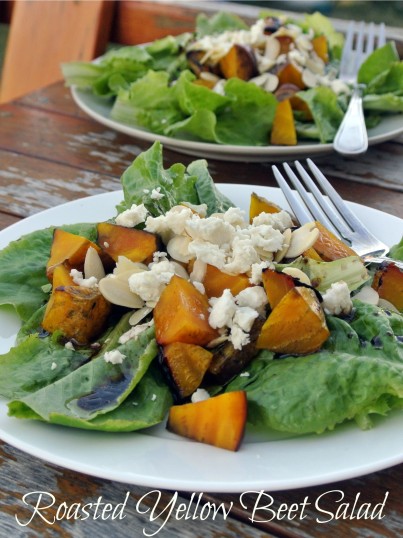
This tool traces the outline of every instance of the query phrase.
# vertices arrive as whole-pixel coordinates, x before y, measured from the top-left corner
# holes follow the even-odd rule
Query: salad
[[[363,429],[371,427],[371,416],[384,414],[403,405],[403,273],[394,263],[366,268],[359,257],[317,222],[299,227],[290,214],[255,194],[251,198],[249,215],[245,215],[217,190],[204,160],[164,168],[161,143],[156,143],[134,161],[122,176],[123,199],[114,218],[106,222],[78,224],[35,231],[13,242],[0,253],[0,304],[13,305],[23,322],[14,347],[0,357],[0,395],[8,400],[9,416],[86,429],[116,432],[137,431],[165,421],[172,432],[230,450],[239,449],[247,422],[264,431],[279,431],[296,435],[329,431],[344,421],[354,420]],[[403,260],[403,242],[390,250],[391,258]]]
[[[67,84],[111,102],[111,119],[167,137],[213,143],[253,146],[282,145],[291,146],[308,139],[323,143],[332,142],[348,105],[350,87],[337,78],[344,37],[333,28],[329,19],[317,13],[296,21],[280,15],[260,18],[250,28],[237,16],[219,12],[209,20],[203,13],[198,16],[194,32],[164,38],[143,46],[127,46],[109,51],[95,63],[75,62],[64,64],[62,70]],[[393,42],[389,42],[369,56],[359,70],[358,81],[365,85],[364,106],[368,128],[377,126],[384,114],[403,112],[403,67]]]

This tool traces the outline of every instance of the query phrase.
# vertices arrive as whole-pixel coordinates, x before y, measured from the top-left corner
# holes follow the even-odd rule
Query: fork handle
[[[362,97],[365,86],[362,84],[356,84],[353,89],[352,96],[346,113],[334,140],[334,149],[338,152],[344,155],[354,155],[364,153],[368,148],[368,139],[363,110],[362,101]]]

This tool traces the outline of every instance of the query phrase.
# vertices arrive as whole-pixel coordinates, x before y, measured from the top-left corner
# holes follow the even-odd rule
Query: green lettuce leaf
[[[307,103],[311,111],[315,124],[318,128],[320,140],[323,143],[332,142],[343,118],[344,114],[343,110],[338,102],[337,97],[330,88],[324,87],[316,87],[306,91],[298,92],[297,95]]]
[[[146,428],[159,423],[164,419],[173,402],[171,394],[163,379],[159,368],[152,364],[129,396],[116,408],[111,411],[87,420],[82,418],[64,414],[52,413],[52,422],[66,426],[90,430],[117,432],[128,432]],[[17,400],[9,403],[9,415],[17,418],[43,420],[41,416],[36,413],[24,402]]]
[[[329,46],[331,57],[330,58],[340,60],[344,43],[344,38],[343,34],[335,30],[331,21],[329,18],[319,12],[316,12],[312,14],[306,14],[301,25],[307,29],[312,28],[317,36],[323,34],[326,36]]]
[[[200,204],[207,204],[207,215],[211,215],[213,213],[222,213],[231,207],[234,207],[233,203],[223,194],[216,187],[208,169],[208,164],[206,160],[199,159],[190,163],[187,169],[188,173],[197,178],[195,186],[197,191]]]
[[[27,321],[44,303],[48,296],[41,288],[48,283],[46,275],[46,264],[49,257],[53,236],[54,226],[46,229],[30,233],[11,243],[0,252],[0,305],[8,304],[14,306],[18,315],[23,321]],[[96,237],[96,226],[92,224],[73,224],[59,227],[72,233],[86,237],[93,241]]]
[[[197,14],[196,23],[196,35],[198,39],[204,36],[220,33],[227,31],[248,29],[248,25],[237,15],[226,12],[219,12],[208,18],[204,13]]]
[[[390,248],[389,255],[390,257],[397,260],[403,261],[403,236],[399,243]]]
[[[119,345],[116,349],[125,356],[121,364],[115,364],[105,361],[103,353],[60,379],[30,394],[18,399],[44,420],[51,422],[56,421],[57,417],[64,416],[67,421],[73,418],[88,420],[117,408],[129,395],[144,375],[157,353],[157,347],[154,337],[154,329],[151,328],[141,333],[137,340],[130,340],[126,343]]]
[[[399,56],[397,52],[395,42],[389,42],[382,47],[375,50],[363,63],[360,68],[357,76],[357,80],[359,83],[368,84],[380,74],[390,68],[392,64],[399,61]]]
[[[403,112],[403,96],[399,96],[392,93],[380,95],[365,95],[363,98],[363,106],[366,111],[391,112]]]
[[[227,391],[243,389],[248,393],[248,420],[258,427],[296,434],[321,433],[347,420],[355,419],[361,427],[370,427],[372,414],[384,415],[393,408],[403,407],[403,345],[393,332],[388,315],[377,307],[356,301],[354,318],[351,324],[341,319],[329,316],[327,320],[331,331],[331,336],[321,351],[307,356],[281,358],[271,361],[254,360],[247,369],[249,376],[238,377],[226,387]]]

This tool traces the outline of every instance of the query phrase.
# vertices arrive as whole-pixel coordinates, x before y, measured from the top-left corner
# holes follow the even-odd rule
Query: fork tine
[[[340,213],[349,225],[353,231],[369,235],[369,233],[363,224],[347,206],[341,197],[314,163],[311,159],[307,159],[308,165],[316,179]]]
[[[302,204],[298,199],[280,172],[277,166],[273,165],[272,168],[275,178],[280,187],[297,219],[301,225],[314,220],[312,216],[307,211]]]
[[[353,46],[353,39],[355,27],[354,21],[350,21],[348,26],[344,45],[340,65],[340,76],[345,77],[348,72],[348,67],[350,63],[349,61]]]
[[[365,26],[365,25],[363,21],[359,22],[358,31],[356,46],[356,49],[354,63],[354,72],[357,73],[363,59],[364,32]]]
[[[372,22],[369,24],[366,42],[364,51],[364,55],[363,60],[365,59],[373,52],[375,43],[375,26]]]
[[[283,163],[283,166],[286,172],[288,177],[312,215],[315,219],[321,221],[324,225],[332,230],[336,231],[324,212],[321,209],[321,205],[314,203],[299,179],[288,164],[289,163]],[[295,164],[297,167],[301,175],[301,168],[303,172],[305,172],[299,162],[295,160]],[[313,194],[315,198],[315,194],[313,193]]]
[[[301,177],[312,194],[316,202],[321,208],[323,212],[321,212],[323,216],[318,216],[317,220],[321,221],[327,228],[346,239],[347,241],[352,231],[346,226],[337,213],[335,208],[331,206],[324,197],[312,179],[303,167],[297,160],[295,164]],[[315,205],[311,200],[310,201],[310,205]]]
[[[381,23],[378,37],[378,48],[379,48],[385,45],[386,41],[385,34],[385,24],[383,23]]]

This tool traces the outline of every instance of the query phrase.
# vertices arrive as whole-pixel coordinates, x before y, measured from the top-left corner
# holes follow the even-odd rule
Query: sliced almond
[[[170,262],[174,265],[176,275],[181,277],[187,280],[189,279],[189,275],[185,268],[179,263],[174,261]]]
[[[385,310],[388,310],[392,312],[399,313],[399,310],[390,302],[385,299],[381,298],[379,298],[378,305],[381,308]]]
[[[309,69],[304,69],[302,73],[302,80],[305,85],[309,88],[312,88],[316,86],[318,82],[318,78],[316,74],[314,73]]]
[[[129,324],[133,326],[134,326],[140,323],[148,314],[152,312],[152,308],[150,307],[145,306],[137,310],[133,313],[129,319]]]
[[[86,279],[93,277],[97,278],[99,280],[105,277],[105,271],[101,260],[97,252],[94,248],[90,246],[86,253],[84,264],[84,275]]]
[[[312,247],[318,238],[320,233],[316,226],[315,222],[309,222],[297,229],[292,232],[291,237],[290,245],[285,256],[285,257],[290,258],[295,258],[301,255],[305,251]]]
[[[193,265],[193,269],[190,275],[190,280],[193,281],[203,282],[207,268],[207,264],[203,261],[196,259]]]
[[[269,36],[266,41],[266,44],[264,54],[265,57],[272,60],[276,60],[280,52],[281,46],[280,47],[280,42],[273,36]]]
[[[353,298],[362,301],[362,302],[374,305],[378,305],[379,301],[379,295],[377,291],[370,286],[363,286],[361,289]]]
[[[283,248],[276,253],[274,257],[274,261],[278,263],[279,262],[283,259],[288,250],[290,245],[292,232],[290,228],[288,228],[284,231],[283,236]]]
[[[301,283],[308,285],[311,285],[311,282],[308,276],[301,270],[297,268],[293,267],[287,267],[282,270],[282,272],[289,275],[294,278],[298,279]]]
[[[134,262],[124,256],[119,256],[114,271],[113,270],[114,275],[118,275],[124,272],[128,272],[128,271],[132,270],[132,272],[139,272],[139,270],[147,270],[148,268],[146,265],[139,262]]]
[[[183,235],[177,235],[170,239],[167,245],[167,251],[172,258],[177,261],[185,263],[189,262],[194,256],[194,255],[190,253],[188,248],[191,241],[190,237]]]
[[[99,291],[107,300],[113,304],[130,308],[140,308],[144,306],[144,301],[136,294],[131,291],[127,280],[117,278],[115,275],[108,275],[99,281]]]

